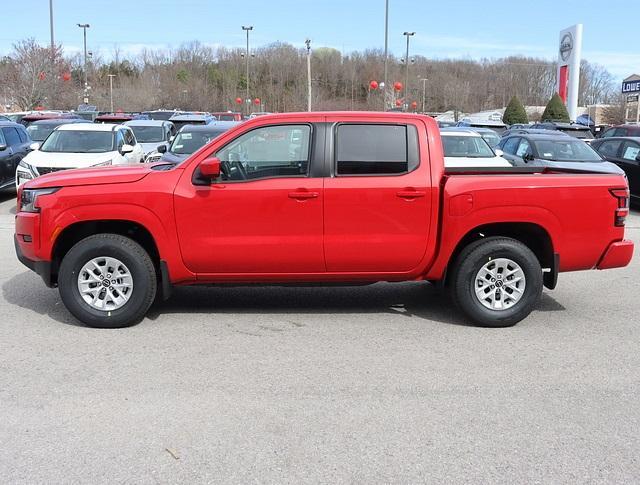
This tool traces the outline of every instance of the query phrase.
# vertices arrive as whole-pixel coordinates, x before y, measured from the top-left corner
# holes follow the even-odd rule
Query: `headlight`
[[[91,166],[94,167],[105,166],[112,165],[112,161],[111,159]]]
[[[30,173],[33,173],[31,165],[27,163],[23,158],[19,163],[18,166],[25,169],[26,170]]]
[[[22,212],[28,212],[35,213],[40,212],[40,208],[37,205],[37,201],[39,196],[52,194],[59,190],[59,186],[54,188],[36,189],[23,189],[21,194],[20,201],[20,206],[19,210]]]

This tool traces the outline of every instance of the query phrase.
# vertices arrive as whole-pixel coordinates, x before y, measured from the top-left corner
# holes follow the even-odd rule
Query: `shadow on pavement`
[[[190,287],[177,287],[168,301],[154,305],[147,316],[154,320],[165,314],[180,314],[209,313],[213,316],[217,314],[284,314],[291,313],[314,314],[349,314],[386,313],[448,324],[467,326],[472,326],[454,306],[446,293],[425,282],[381,283],[366,286],[294,287],[290,286]],[[56,290],[47,288],[34,273],[27,271],[11,278],[2,285],[3,297],[9,303],[48,316],[58,322],[73,325],[80,325],[65,308]],[[536,311],[547,312],[563,311],[564,307],[545,292]]]

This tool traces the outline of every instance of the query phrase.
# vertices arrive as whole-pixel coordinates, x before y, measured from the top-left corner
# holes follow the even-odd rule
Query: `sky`
[[[82,50],[82,31],[76,23],[89,23],[87,47],[108,60],[118,46],[122,55],[133,55],[145,48],[168,48],[196,40],[209,45],[244,46],[246,41],[241,25],[254,25],[250,40],[252,48],[280,41],[303,47],[305,38],[312,39],[312,47],[332,47],[344,52],[384,47],[384,16],[385,0],[225,0],[53,0],[55,41],[70,55]],[[640,70],[640,50],[636,45],[637,16],[628,0],[539,0],[520,2],[516,0],[389,0],[389,51],[399,57],[404,55],[406,43],[403,31],[416,31],[410,46],[410,54],[434,58],[475,59],[522,55],[551,59],[556,59],[559,31],[578,22],[584,25],[583,58],[603,65],[619,80]],[[0,55],[8,54],[16,41],[32,37],[43,44],[49,44],[49,0],[4,0],[1,7]]]

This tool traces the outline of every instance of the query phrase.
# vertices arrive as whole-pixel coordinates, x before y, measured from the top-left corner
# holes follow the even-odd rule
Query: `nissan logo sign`
[[[562,60],[566,62],[569,58],[573,49],[573,38],[571,33],[565,33],[561,40],[559,50]]]

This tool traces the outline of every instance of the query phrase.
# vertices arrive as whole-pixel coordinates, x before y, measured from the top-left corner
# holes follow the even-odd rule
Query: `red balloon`
[[[238,104],[242,104],[242,98],[238,97],[235,100],[236,103]]]
[[[254,100],[254,104],[256,105],[260,105],[261,103],[261,102],[260,98],[255,98]]]
[[[65,72],[62,74],[62,78],[64,82],[71,80],[71,76],[72,77],[70,72]]]
[[[378,88],[379,86],[378,82],[374,80],[372,80],[369,85],[370,87],[370,89],[374,90]]]
[[[394,89],[397,91],[401,91],[403,88],[403,84],[400,82],[395,82],[394,85]]]
[[[414,109],[418,108],[417,107],[417,102],[415,101],[414,100],[411,104],[411,108]]]
[[[403,106],[402,105],[402,100],[398,99],[395,103],[397,107]]]
[[[38,74],[38,78],[41,80],[44,80],[46,77],[46,73],[43,71],[42,71]]]

